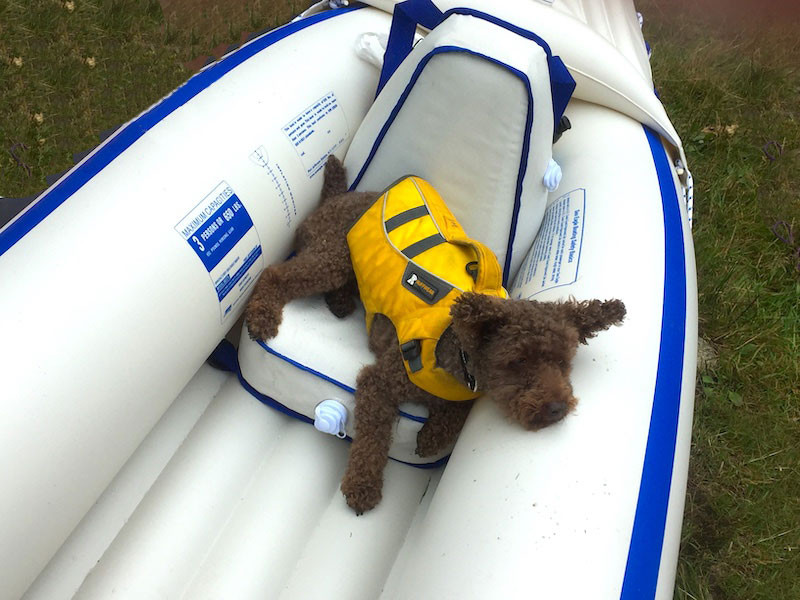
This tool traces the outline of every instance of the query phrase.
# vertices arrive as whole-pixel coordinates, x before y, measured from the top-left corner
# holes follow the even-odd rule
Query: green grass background
[[[690,477],[675,598],[698,600],[800,599],[800,420],[800,274],[796,250],[800,243],[800,204],[797,193],[800,176],[800,27],[790,19],[771,23],[734,22],[703,12],[702,5],[665,8],[665,2],[642,0],[636,6],[646,14],[645,35],[654,50],[652,61],[657,88],[683,140],[695,179],[695,237],[699,283],[700,328],[705,350],[698,379]],[[279,25],[303,8],[302,2],[251,0],[246,11],[199,16],[188,26],[179,15],[164,16],[157,0],[0,0],[0,196],[27,196],[45,189],[45,177],[72,167],[72,154],[95,146],[100,132],[125,122],[183,82],[191,74],[185,63],[221,45],[240,41],[241,33]],[[770,229],[779,221],[793,228],[794,244],[783,243]],[[765,143],[774,159],[765,156]]]
[[[761,22],[756,11],[742,20],[702,12],[702,6],[677,12],[664,10],[656,0],[638,4],[650,16],[644,31],[654,49],[652,61],[657,88],[682,138],[695,179],[695,242],[698,270],[700,333],[709,346],[711,360],[701,365],[696,401],[692,453],[676,599],[800,599],[800,270],[800,202],[798,196],[800,173],[800,10],[793,19]],[[781,242],[771,230],[781,220],[794,229],[794,245]]]

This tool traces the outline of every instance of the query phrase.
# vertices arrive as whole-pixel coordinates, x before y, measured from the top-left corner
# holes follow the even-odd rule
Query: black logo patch
[[[426,281],[424,277],[420,277],[418,273],[412,272],[405,283],[411,290],[428,302],[432,302],[438,293],[438,289],[434,285],[427,281]]]
[[[448,284],[412,263],[409,263],[404,273],[402,283],[404,287],[413,293],[419,298],[429,304],[434,304],[449,293],[452,287]]]

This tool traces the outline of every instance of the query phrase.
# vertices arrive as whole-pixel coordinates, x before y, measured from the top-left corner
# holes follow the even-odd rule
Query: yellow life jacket
[[[435,351],[437,342],[451,322],[450,307],[463,292],[470,291],[506,298],[500,265],[491,250],[479,242],[469,238],[431,185],[418,177],[408,176],[390,187],[364,214],[348,232],[347,239],[369,330],[377,313],[387,316],[395,327],[409,378],[418,387],[438,397],[449,400],[468,400],[478,396],[473,386],[469,387],[436,364]]]

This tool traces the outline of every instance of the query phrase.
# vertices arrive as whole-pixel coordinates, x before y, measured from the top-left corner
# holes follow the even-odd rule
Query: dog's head
[[[468,356],[468,366],[477,381],[478,389],[494,398],[510,416],[528,430],[536,430],[561,420],[575,407],[576,402],[569,379],[573,359],[578,345],[602,330],[622,322],[625,315],[625,305],[619,300],[602,301],[598,300],[553,302],[503,299],[481,294],[464,293],[452,307],[453,330]]]

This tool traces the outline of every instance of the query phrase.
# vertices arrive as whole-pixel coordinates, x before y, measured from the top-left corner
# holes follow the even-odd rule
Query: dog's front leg
[[[350,282],[354,277],[345,243],[343,248],[337,248],[339,254],[315,254],[313,249],[304,251],[284,263],[269,266],[262,273],[255,287],[246,309],[246,317],[251,338],[265,340],[276,336],[282,317],[283,307],[291,300],[341,288]]]
[[[431,456],[441,451],[455,442],[466,420],[473,401],[448,401],[432,397],[429,407],[429,416],[417,435],[417,441],[416,454],[421,457]]]
[[[388,351],[375,364],[364,367],[357,378],[355,417],[355,434],[350,450],[347,468],[340,486],[348,504],[359,515],[375,507],[382,499],[383,474],[388,458],[388,453],[392,438],[392,428],[397,417],[398,399],[408,384],[407,377],[400,358],[392,356]]]

